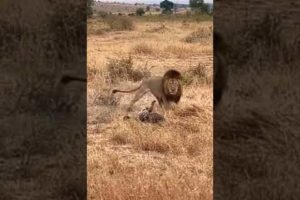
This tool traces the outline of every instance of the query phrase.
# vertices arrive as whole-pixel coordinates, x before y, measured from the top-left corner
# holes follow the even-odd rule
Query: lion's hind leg
[[[135,103],[142,98],[145,94],[149,92],[149,89],[145,90],[141,90],[137,91],[137,92],[131,102],[130,102],[128,107],[126,111],[128,112],[132,111],[132,108]]]

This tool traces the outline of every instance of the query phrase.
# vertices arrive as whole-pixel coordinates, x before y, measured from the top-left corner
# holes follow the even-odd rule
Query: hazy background
[[[159,4],[162,0],[145,0],[147,1],[143,0],[100,0],[103,2],[118,2],[133,3],[133,4],[136,3],[154,4],[153,3]],[[182,4],[189,4],[189,0],[172,0],[172,2]],[[203,2],[208,3],[213,3],[213,0],[206,0]]]

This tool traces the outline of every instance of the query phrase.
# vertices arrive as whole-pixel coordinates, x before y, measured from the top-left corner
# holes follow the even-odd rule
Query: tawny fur
[[[131,111],[133,105],[145,95],[146,93],[151,92],[156,98],[160,106],[166,110],[170,108],[170,103],[173,102],[177,104],[178,104],[182,95],[182,84],[181,82],[182,78],[181,73],[177,71],[172,69],[167,71],[164,75],[165,76],[158,76],[152,77],[143,81],[142,82],[139,86],[133,89],[129,90],[121,90],[115,89],[111,92],[114,94],[118,92],[127,93],[131,93],[136,91],[135,96],[131,102],[130,103],[128,109],[127,107],[127,111]],[[172,94],[169,87],[168,86],[168,81],[170,80],[173,79],[178,80],[178,87],[175,94]]]

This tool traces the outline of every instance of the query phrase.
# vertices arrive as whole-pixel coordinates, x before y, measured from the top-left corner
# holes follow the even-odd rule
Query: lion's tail
[[[76,76],[72,77],[74,76],[65,75],[61,78],[60,82],[63,84],[67,84],[72,81],[74,81],[87,82],[87,79],[86,78],[74,77]]]
[[[138,87],[131,90],[120,90],[116,89],[112,90],[112,94],[114,94],[118,92],[125,93],[130,93],[138,90],[138,88],[139,90],[142,85],[141,83]]]

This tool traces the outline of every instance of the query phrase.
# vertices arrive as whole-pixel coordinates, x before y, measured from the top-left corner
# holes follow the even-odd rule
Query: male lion
[[[214,109],[217,107],[222,98],[224,91],[227,87],[227,78],[228,74],[227,69],[227,64],[224,55],[226,51],[226,45],[223,39],[219,33],[214,32],[214,49],[213,47],[214,53],[214,66],[213,64],[214,70],[214,78],[213,99],[213,103]]]
[[[128,109],[127,107],[127,112],[131,111],[134,104],[143,97],[146,93],[151,92],[156,98],[160,106],[166,110],[170,108],[170,103],[173,102],[177,104],[179,102],[182,95],[182,84],[181,82],[182,78],[181,73],[175,70],[171,69],[165,73],[163,77],[159,76],[151,77],[149,79],[143,80],[141,84],[137,87],[131,90],[121,90],[115,89],[111,92],[114,94],[118,92],[127,93],[131,93],[136,91],[135,96],[131,102],[130,103]]]

